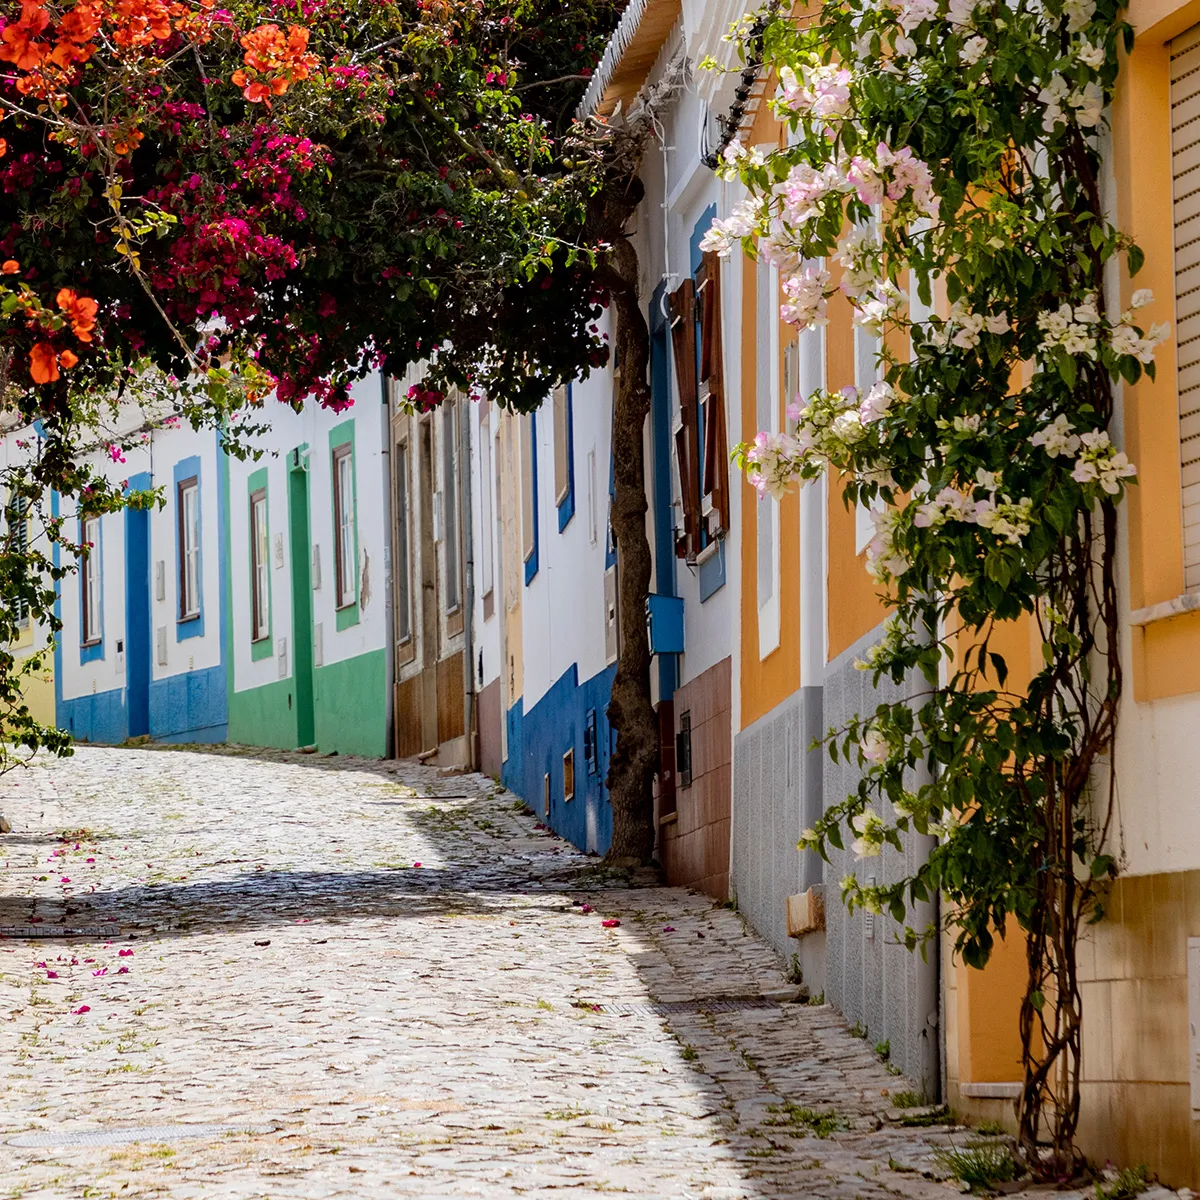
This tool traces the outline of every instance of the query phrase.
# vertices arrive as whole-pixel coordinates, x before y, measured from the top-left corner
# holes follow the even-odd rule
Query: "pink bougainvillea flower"
[[[590,904],[584,903],[580,905],[580,913],[587,914],[593,912],[593,908]]]
[[[116,973],[119,974],[125,974],[130,972],[128,966],[121,966]]]
[[[126,957],[134,955],[134,949],[121,949],[118,953],[118,957]]]
[[[614,928],[620,926],[621,923],[619,919],[613,918],[604,919],[601,923],[604,928]]]
[[[72,1011],[72,1015],[81,1015],[90,1011],[90,1006],[86,1005],[81,1005],[80,1007]]]
[[[57,979],[59,974],[55,971],[47,971],[46,977],[49,979]]]
[[[107,968],[101,968],[92,972],[93,976],[103,976],[107,974]]]
[[[420,868],[422,865],[422,863],[418,861],[413,863],[413,867],[416,868]]]
[[[70,877],[62,876],[60,882],[67,883],[71,882]]]
[[[663,932],[675,932],[675,927],[666,924],[663,928]]]

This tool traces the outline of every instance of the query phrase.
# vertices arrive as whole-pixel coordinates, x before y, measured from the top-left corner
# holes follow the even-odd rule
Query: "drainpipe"
[[[382,482],[384,489],[384,551],[383,560],[385,620],[385,758],[395,758],[394,698],[395,694],[394,665],[395,645],[395,610],[393,592],[392,543],[393,513],[392,466],[390,420],[390,402],[388,377],[381,372],[381,388],[382,392],[381,419]]]
[[[460,517],[463,535],[461,541],[464,563],[464,613],[465,661],[464,728],[467,741],[467,766],[474,770],[479,766],[478,732],[475,726],[476,666],[474,660],[473,628],[475,615],[474,602],[474,546],[471,534],[474,526],[472,506],[471,400],[466,400],[460,404],[461,423],[460,440],[462,451],[459,475],[460,485]]]

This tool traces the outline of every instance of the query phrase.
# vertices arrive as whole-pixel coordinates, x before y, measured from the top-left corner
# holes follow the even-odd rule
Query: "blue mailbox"
[[[646,599],[646,618],[651,654],[681,654],[684,650],[684,603],[683,598],[651,593]]]

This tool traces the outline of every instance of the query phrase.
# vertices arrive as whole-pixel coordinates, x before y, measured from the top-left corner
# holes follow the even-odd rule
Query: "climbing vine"
[[[1082,927],[1102,916],[1105,886],[1118,867],[1107,846],[1114,805],[1112,752],[1121,692],[1115,552],[1117,508],[1136,471],[1109,436],[1117,386],[1154,372],[1153,351],[1169,331],[1143,319],[1155,300],[1141,289],[1121,308],[1109,267],[1138,272],[1142,254],[1106,217],[1101,189],[1103,115],[1118,77],[1118,48],[1133,37],[1115,0],[829,0],[815,17],[770,16],[755,47],[778,82],[772,108],[791,133],[785,146],[764,153],[733,142],[723,154],[722,173],[745,186],[745,198],[706,237],[724,255],[739,246],[779,267],[784,298],[780,317],[802,329],[824,325],[835,294],[847,298],[862,336],[877,338],[877,376],[870,386],[798,395],[787,410],[793,432],[763,432],[737,452],[749,480],[766,497],[830,471],[848,504],[868,506],[875,526],[866,561],[891,610],[881,639],[859,667],[908,686],[905,700],[882,704],[829,734],[828,751],[861,767],[858,788],[803,835],[801,846],[822,852],[849,839],[858,859],[871,858],[917,834],[935,837],[926,861],[900,882],[868,885],[851,873],[841,883],[846,903],[895,918],[912,949],[935,934],[910,924],[911,905],[941,893],[958,954],[978,968],[1016,920],[1027,948],[1028,979],[1020,1016],[1026,1083],[1017,1107],[1019,1150],[1033,1171],[1059,1176],[1077,1169],[1081,1003],[1075,952]],[[1029,682],[1013,681],[996,636],[1015,621],[1031,621],[1041,644],[1042,667]],[[746,46],[750,20],[732,34]]]

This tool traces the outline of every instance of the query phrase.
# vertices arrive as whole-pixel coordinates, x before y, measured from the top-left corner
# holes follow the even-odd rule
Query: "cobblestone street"
[[[120,927],[118,936],[0,940],[1,1195],[19,1197],[500,1197],[504,1196],[799,1197],[949,1196],[933,1155],[970,1132],[901,1126],[888,1096],[911,1086],[892,1075],[830,1009],[794,1002],[778,961],[732,911],[683,890],[630,887],[542,829],[491,781],[390,763],[289,754],[81,748],[75,756],[0,780],[0,803],[15,831],[0,841],[5,871],[0,926]],[[145,1128],[152,1132],[81,1140],[76,1135]]]

